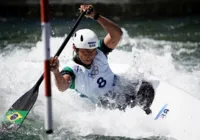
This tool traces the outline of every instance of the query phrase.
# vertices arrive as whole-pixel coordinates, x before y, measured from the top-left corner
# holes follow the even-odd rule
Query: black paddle
[[[7,130],[17,130],[21,125],[28,114],[35,103],[37,99],[38,95],[39,87],[43,80],[43,73],[42,75],[32,89],[31,89],[19,98],[9,109],[6,113],[2,124],[2,129]],[[67,43],[74,32],[76,28],[79,24],[81,20],[86,13],[90,12],[91,9],[90,8],[87,12],[85,11],[79,16],[74,26],[67,37],[62,44],[57,52],[54,57],[59,56]]]

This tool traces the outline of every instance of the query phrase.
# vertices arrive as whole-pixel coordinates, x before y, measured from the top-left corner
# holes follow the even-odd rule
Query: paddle
[[[43,73],[37,82],[33,87],[33,88],[28,91],[17,100],[9,109],[6,113],[2,125],[2,129],[7,130],[12,130],[16,131],[21,125],[28,114],[35,103],[37,99],[38,95],[39,87],[43,80]],[[84,11],[78,18],[74,26],[67,37],[62,44],[58,50],[54,57],[59,56],[67,43],[74,32],[76,28],[79,24],[84,15],[92,10],[92,9],[87,10],[89,11]]]

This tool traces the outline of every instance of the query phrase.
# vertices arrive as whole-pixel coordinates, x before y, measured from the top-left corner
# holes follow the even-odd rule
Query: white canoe
[[[162,121],[165,127],[169,129],[174,137],[181,140],[199,140],[200,138],[200,125],[199,121],[200,117],[200,101],[198,98],[194,97],[190,94],[181,89],[170,84],[157,78],[154,76],[149,76],[147,80],[153,82],[153,85],[155,89],[155,95],[154,100],[151,106],[152,114],[149,116],[152,117],[156,122],[158,121]],[[125,64],[121,65],[122,64],[113,64],[112,63],[111,68],[115,73],[124,73],[124,70],[128,70],[129,66]]]

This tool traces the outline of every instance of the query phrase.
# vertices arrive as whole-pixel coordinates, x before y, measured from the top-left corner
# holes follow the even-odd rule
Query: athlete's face
[[[83,63],[87,65],[91,64],[96,54],[96,49],[79,49],[78,52],[79,57],[82,62]]]

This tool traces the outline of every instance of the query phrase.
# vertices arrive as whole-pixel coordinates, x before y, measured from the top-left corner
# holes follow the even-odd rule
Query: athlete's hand
[[[49,69],[53,72],[59,71],[59,61],[57,56],[55,57],[51,57],[50,62],[50,68],[52,69]]]
[[[91,5],[80,5],[80,8],[79,9],[82,14],[83,11],[87,11],[88,9],[88,11],[85,16],[88,18],[92,18],[93,19],[96,12],[95,11],[94,7]]]

